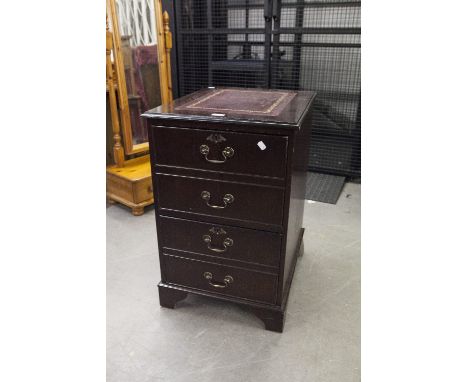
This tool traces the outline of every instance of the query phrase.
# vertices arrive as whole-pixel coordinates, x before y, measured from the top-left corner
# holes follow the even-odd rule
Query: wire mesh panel
[[[309,167],[315,170],[353,175],[359,175],[360,171],[360,1],[298,0],[275,0],[273,6],[272,56],[271,88],[312,90],[318,93],[315,101]]]
[[[178,47],[179,85],[180,95],[184,95],[207,86],[268,87],[266,72],[268,68],[269,54],[265,54],[271,43],[265,38],[264,0],[182,0],[176,2],[177,32]]]
[[[184,95],[208,86],[265,87],[273,88],[311,90],[317,92],[313,124],[309,168],[326,172],[360,176],[360,1],[316,0],[179,0],[175,3],[177,56],[179,95]]]

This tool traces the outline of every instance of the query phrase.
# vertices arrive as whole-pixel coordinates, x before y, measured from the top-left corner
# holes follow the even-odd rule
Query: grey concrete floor
[[[160,381],[177,382],[244,381],[267,382],[325,381],[348,382],[360,380],[360,185],[347,183],[337,205],[306,202],[304,222],[305,232],[305,254],[298,262],[290,294],[284,332],[281,334],[264,330],[262,321],[232,304],[218,302],[204,297],[190,296],[173,310],[160,308],[156,286],[160,279],[160,274],[154,216],[154,210],[150,209],[142,217],[135,217],[124,207],[113,205],[107,208],[107,381],[112,382],[122,381],[129,382]]]

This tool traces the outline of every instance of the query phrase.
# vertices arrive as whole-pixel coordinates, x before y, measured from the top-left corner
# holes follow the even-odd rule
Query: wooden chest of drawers
[[[149,120],[149,137],[160,263],[162,279],[158,286],[161,306],[171,308],[189,293],[202,295],[237,303],[255,313],[265,324],[266,329],[281,332],[283,328],[285,311],[297,258],[303,252],[302,239],[304,230],[302,226],[310,129],[311,109],[314,93],[255,89],[210,88],[199,91],[167,105],[163,105],[144,114]]]

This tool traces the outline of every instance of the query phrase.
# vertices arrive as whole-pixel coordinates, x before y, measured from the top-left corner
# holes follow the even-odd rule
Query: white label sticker
[[[218,113],[212,113],[211,116],[220,117],[224,117],[225,115],[226,114]]]
[[[266,146],[263,141],[259,141],[257,144],[257,145],[262,151],[266,149]]]

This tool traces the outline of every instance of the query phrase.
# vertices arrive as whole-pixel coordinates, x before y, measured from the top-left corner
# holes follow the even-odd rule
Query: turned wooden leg
[[[166,287],[158,286],[159,293],[160,305],[167,308],[174,309],[177,302],[182,300],[186,298],[187,296],[187,292],[184,292],[179,290]]]
[[[264,322],[265,328],[266,330],[283,333],[285,313],[281,311],[273,311],[268,309],[256,308],[249,308],[249,310],[255,314],[259,318]]]
[[[135,216],[139,216],[143,215],[144,211],[144,207],[136,207],[132,208],[132,214]]]

